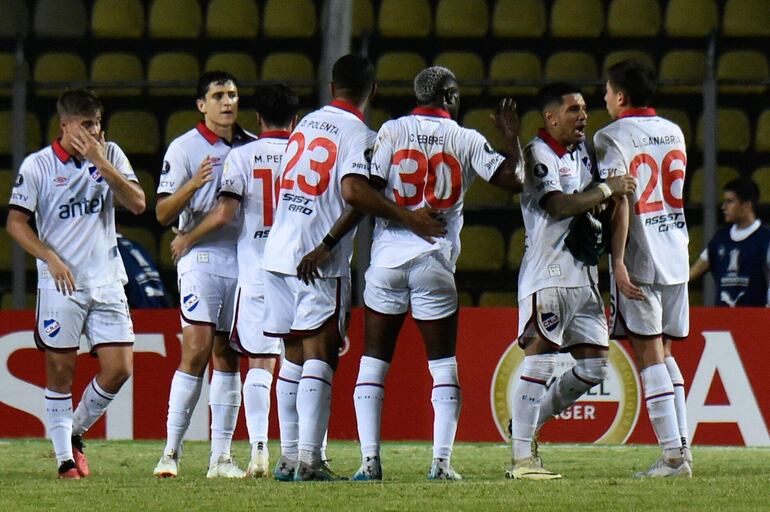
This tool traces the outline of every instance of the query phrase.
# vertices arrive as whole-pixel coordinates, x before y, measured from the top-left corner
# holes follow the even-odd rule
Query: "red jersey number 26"
[[[680,150],[672,150],[664,156],[660,166],[651,155],[644,153],[636,155],[629,166],[630,173],[633,177],[638,178],[640,166],[648,166],[650,173],[649,180],[643,190],[639,200],[635,205],[635,214],[640,215],[664,210],[663,202],[674,208],[680,209],[684,207],[683,199],[674,195],[672,189],[674,182],[685,179],[686,154]],[[658,186],[659,180],[661,184],[663,200],[654,201],[650,200],[653,193]],[[681,162],[681,167],[672,168],[675,162]]]

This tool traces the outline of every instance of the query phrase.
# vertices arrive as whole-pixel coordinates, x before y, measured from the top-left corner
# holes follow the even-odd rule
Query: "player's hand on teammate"
[[[72,143],[75,150],[87,160],[91,162],[97,163],[106,159],[105,147],[106,143],[104,131],[100,131],[98,139],[81,126],[78,131],[72,138]]]
[[[302,258],[297,267],[297,275],[299,279],[307,285],[315,283],[315,279],[321,277],[318,269],[330,256],[331,252],[324,244],[319,244],[316,248]]]
[[[631,300],[644,300],[645,296],[641,289],[631,282],[626,266],[622,261],[617,261],[613,260],[612,266],[613,276],[620,292],[627,298]]]
[[[430,207],[425,207],[412,211],[406,220],[406,227],[419,236],[432,244],[435,237],[442,237],[446,235],[446,223],[441,217],[441,211]]]
[[[496,126],[504,135],[508,136],[510,135],[519,136],[521,124],[518,115],[516,102],[510,98],[503,98],[498,104],[495,113],[490,116]]]
[[[196,188],[199,189],[207,183],[213,180],[213,169],[214,161],[210,156],[206,156],[201,163],[196,174],[192,177],[191,181]]]
[[[604,182],[609,186],[613,196],[623,196],[633,194],[636,188],[636,180],[632,176],[626,175],[621,176],[611,177]]]
[[[48,271],[56,286],[56,290],[64,295],[70,295],[74,294],[75,288],[75,280],[73,275],[68,267],[56,254],[53,254],[47,261]]]
[[[182,231],[177,228],[172,228],[172,230],[176,235],[170,244],[171,252],[174,265],[178,264],[179,260],[188,253],[192,246],[189,238],[186,232]]]

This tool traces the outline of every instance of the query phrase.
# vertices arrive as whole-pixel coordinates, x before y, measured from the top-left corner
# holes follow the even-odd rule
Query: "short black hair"
[[[370,93],[375,82],[375,68],[371,61],[367,58],[358,54],[347,54],[336,61],[332,70],[332,81],[336,88],[341,91],[352,99],[360,100],[366,98]]]
[[[540,89],[536,99],[538,108],[541,113],[545,111],[549,106],[555,103],[559,105],[563,104],[563,96],[571,94],[581,94],[580,87],[574,84],[563,82],[556,82],[545,86]]]
[[[103,106],[101,102],[93,91],[86,89],[69,89],[62,93],[57,102],[57,113],[60,119],[70,116],[82,116],[89,117],[103,112]]]
[[[728,182],[723,188],[723,192],[733,192],[740,202],[751,202],[753,210],[756,211],[760,196],[759,187],[753,180],[743,177],[739,177]]]
[[[228,82],[232,82],[237,88],[238,84],[236,78],[228,72],[215,70],[216,71],[208,71],[202,74],[197,81],[196,99],[204,100],[211,84],[218,85],[223,85]]]
[[[617,63],[609,67],[607,72],[608,80],[616,92],[622,91],[628,97],[631,107],[646,107],[650,105],[655,94],[657,83],[657,79],[655,71],[652,67],[641,61],[633,59],[628,59]]]
[[[299,109],[299,98],[295,91],[283,83],[266,85],[257,88],[255,95],[256,110],[268,125],[276,127],[285,127],[289,125]]]

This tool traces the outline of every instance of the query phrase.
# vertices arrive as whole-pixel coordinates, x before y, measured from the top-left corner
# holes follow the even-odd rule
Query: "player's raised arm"
[[[190,201],[197,190],[213,180],[213,163],[210,156],[206,156],[200,163],[195,174],[181,186],[171,193],[165,192],[159,192],[156,207],[156,218],[162,225],[166,226],[174,222]]]
[[[522,159],[519,137],[521,124],[516,109],[516,102],[509,98],[504,98],[498,105],[496,111],[491,117],[496,126],[503,136],[506,143],[506,149],[508,156],[499,166],[490,180],[491,184],[514,193],[520,193],[523,186],[521,174],[518,170]]]

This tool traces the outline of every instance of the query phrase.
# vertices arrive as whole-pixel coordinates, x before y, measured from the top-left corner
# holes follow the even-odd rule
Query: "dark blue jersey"
[[[166,296],[165,290],[156,266],[149,254],[141,246],[118,234],[117,241],[119,250],[128,278],[128,282],[125,288],[127,299],[130,307],[139,309],[146,308],[169,308],[169,302]]]
[[[708,263],[717,288],[716,306],[726,307],[766,307],[768,298],[768,249],[770,245],[770,228],[761,225],[757,230],[742,241],[734,241],[730,235],[730,227],[718,231],[708,245]]]

